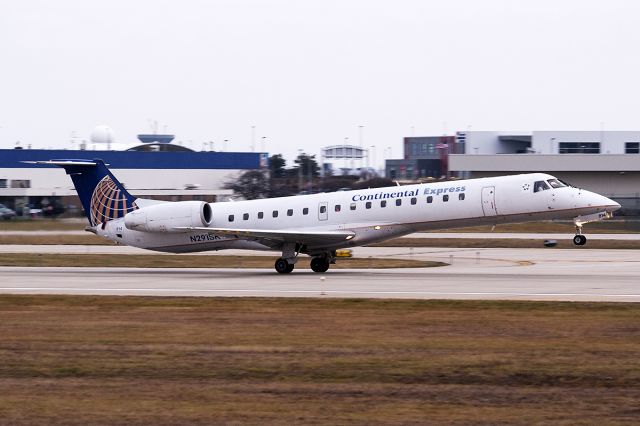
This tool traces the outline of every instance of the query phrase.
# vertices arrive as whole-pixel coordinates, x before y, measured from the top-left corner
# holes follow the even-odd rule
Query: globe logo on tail
[[[107,174],[96,186],[91,197],[90,208],[90,212],[91,224],[94,226],[101,223],[106,223],[107,221],[123,217],[125,214],[138,208],[135,202],[128,202],[127,198],[124,193],[120,190],[115,182]]]

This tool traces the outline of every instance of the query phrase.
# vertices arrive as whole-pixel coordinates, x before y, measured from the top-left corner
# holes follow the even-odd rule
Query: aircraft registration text
[[[201,234],[199,235],[191,235],[190,237],[190,241],[193,242],[204,242],[211,241],[220,240],[223,238],[217,235],[207,234]]]

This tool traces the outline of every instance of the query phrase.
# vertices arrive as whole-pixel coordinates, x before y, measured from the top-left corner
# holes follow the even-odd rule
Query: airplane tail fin
[[[66,173],[71,177],[86,214],[91,226],[96,226],[111,220],[123,217],[127,213],[138,208],[135,197],[128,193],[124,187],[113,175],[101,159],[92,160],[65,160],[33,161],[28,163],[60,166],[65,169]]]

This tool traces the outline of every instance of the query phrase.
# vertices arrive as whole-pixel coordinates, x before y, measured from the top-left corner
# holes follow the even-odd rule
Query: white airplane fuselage
[[[523,222],[554,219],[574,219],[580,224],[580,217],[605,214],[618,209],[620,205],[601,195],[559,183],[554,187],[550,182],[558,182],[552,175],[539,173],[463,180],[286,197],[210,204],[212,212],[211,228],[241,230],[299,230],[319,232],[352,231],[352,237],[341,241],[319,242],[305,246],[303,252],[312,255],[338,249],[374,243],[420,231],[479,225]],[[129,229],[125,226],[124,218],[117,218],[94,228],[97,234],[122,244],[156,251],[182,253],[227,249],[253,249],[282,251],[282,246],[266,244],[262,241],[240,238],[236,235],[222,235],[205,229],[159,232],[146,232]],[[545,182],[548,188],[535,190],[538,182]]]

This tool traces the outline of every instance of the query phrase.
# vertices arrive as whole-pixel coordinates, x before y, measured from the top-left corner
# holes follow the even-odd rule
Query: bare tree
[[[270,192],[270,183],[265,173],[259,170],[250,170],[245,172],[236,180],[226,182],[224,188],[233,190],[236,193],[248,200],[268,197]]]

